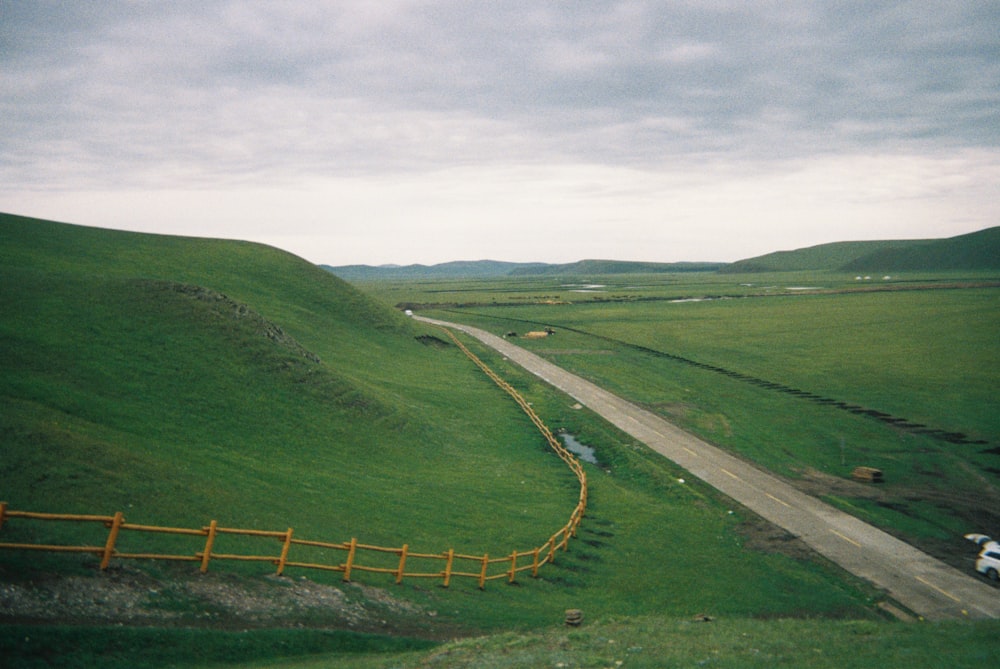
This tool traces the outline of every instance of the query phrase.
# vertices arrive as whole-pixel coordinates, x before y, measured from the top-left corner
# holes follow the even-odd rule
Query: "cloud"
[[[457,259],[492,259],[563,262],[593,257],[657,261],[705,260],[730,261],[778,250],[844,240],[940,237],[985,228],[981,203],[1000,200],[1000,160],[989,152],[971,151],[944,160],[919,156],[852,154],[771,166],[751,172],[722,164],[710,170],[657,170],[590,164],[518,166],[473,165],[393,175],[302,179],[293,185],[214,188],[156,188],[45,193],[44,201],[32,199],[32,192],[13,194],[14,202],[35,202],[39,215],[59,220],[152,232],[251,239],[271,244],[323,264],[444,262]]]
[[[531,174],[538,186],[524,187],[550,222],[567,212],[585,217],[596,192],[617,192],[620,212],[636,212],[625,174],[641,183],[684,182],[688,174],[725,187],[763,175],[784,175],[755,184],[774,191],[767,201],[779,209],[799,175],[825,171],[844,208],[865,200],[847,187],[885,184],[866,211],[885,211],[872,203],[920,199],[948,220],[986,221],[968,210],[980,177],[950,172],[955,165],[986,165],[990,174],[1000,158],[1000,38],[1000,6],[971,0],[884,3],[699,0],[549,3],[425,1],[279,3],[181,0],[168,3],[117,0],[102,3],[4,2],[0,34],[0,110],[6,131],[0,135],[0,205],[38,207],[43,194],[190,192],[299,192],[303,184],[325,183],[331,192],[364,178],[365,188],[427,187],[425,211],[475,210],[466,191],[513,215],[532,215],[511,206],[509,174]],[[640,200],[668,207],[679,196],[691,218],[726,215],[695,189],[682,196],[671,189],[644,188]],[[897,170],[943,170],[912,181],[878,179],[879,163]],[[499,203],[474,180],[499,178]],[[449,188],[439,175],[472,179]],[[611,181],[596,187],[592,173]]]

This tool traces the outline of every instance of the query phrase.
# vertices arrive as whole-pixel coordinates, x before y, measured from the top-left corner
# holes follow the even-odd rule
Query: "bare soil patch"
[[[343,629],[353,631],[441,639],[462,636],[462,632],[436,620],[437,613],[397,598],[378,588],[353,583],[334,585],[315,582],[303,576],[246,576],[219,572],[203,574],[180,569],[164,568],[164,575],[153,575],[132,566],[113,566],[104,573],[95,568],[89,573],[63,574],[54,573],[6,574],[0,566],[0,624],[120,625],[170,627],[201,627],[226,629],[303,628]]]

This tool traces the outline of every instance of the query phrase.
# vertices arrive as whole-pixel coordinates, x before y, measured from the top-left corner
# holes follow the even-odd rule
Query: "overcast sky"
[[[292,2],[190,0],[0,1],[0,211],[103,227],[262,241],[325,264],[431,263],[479,259],[562,262],[594,257],[654,261],[734,260],[772,251],[841,240],[946,237],[1000,225],[1000,3],[990,0],[843,1],[693,0],[600,2],[359,0]]]

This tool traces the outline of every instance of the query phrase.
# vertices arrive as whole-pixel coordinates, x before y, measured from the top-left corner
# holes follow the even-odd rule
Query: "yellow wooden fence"
[[[350,581],[356,572],[391,574],[399,584],[405,578],[441,578],[443,587],[448,587],[455,576],[476,579],[481,590],[487,581],[505,579],[512,584],[519,573],[529,571],[536,578],[540,567],[554,561],[558,550],[566,550],[584,515],[587,503],[587,479],[582,465],[553,435],[521,395],[462,344],[449,330],[445,330],[458,347],[498,385],[513,397],[543,435],[551,447],[576,475],[580,484],[579,500],[567,523],[539,546],[491,558],[488,554],[470,555],[457,553],[452,549],[439,553],[412,553],[407,544],[397,547],[384,547],[359,543],[355,537],[346,542],[324,542],[293,538],[293,528],[281,531],[221,527],[215,519],[201,528],[179,528],[128,523],[121,511],[109,516],[95,515],[43,513],[8,509],[8,502],[0,502],[0,532],[12,520],[89,522],[103,525],[108,531],[101,544],[79,546],[0,542],[0,549],[31,550],[54,552],[89,553],[100,557],[100,569],[107,570],[111,559],[150,559],[199,562],[201,572],[207,572],[211,560],[226,560],[268,562],[276,566],[278,576],[288,567],[342,572],[344,581]],[[198,550],[183,554],[121,552],[118,548],[121,532],[158,533],[199,537]],[[281,545],[274,555],[224,553],[214,550],[219,535],[237,535],[276,541]],[[339,554],[343,558],[314,562],[297,561],[290,558],[295,546]],[[407,563],[441,563],[441,569],[407,571]],[[365,560],[380,561],[371,553],[381,556],[381,564],[363,564]]]

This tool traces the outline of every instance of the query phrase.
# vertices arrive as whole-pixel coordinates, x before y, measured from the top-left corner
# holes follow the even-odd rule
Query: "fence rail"
[[[554,436],[520,394],[469,350],[450,330],[443,329],[468,357],[501,388],[511,395],[543,435],[550,446],[575,474],[580,484],[579,499],[567,523],[539,546],[528,550],[515,550],[502,556],[458,554],[452,549],[439,553],[411,553],[408,544],[397,547],[385,547],[360,543],[355,537],[346,542],[327,542],[293,538],[293,528],[281,531],[223,527],[215,520],[200,528],[186,528],[146,525],[126,522],[123,512],[105,515],[43,513],[9,509],[7,502],[0,502],[0,532],[12,520],[84,522],[103,525],[108,531],[101,545],[80,546],[0,542],[0,549],[94,554],[100,558],[100,568],[106,571],[112,559],[145,559],[198,562],[202,573],[207,571],[212,560],[224,560],[271,563],[279,576],[288,568],[313,569],[343,573],[343,581],[350,581],[356,572],[392,575],[398,584],[405,578],[441,579],[443,587],[449,587],[453,578],[476,579],[481,590],[488,581],[504,579],[514,584],[518,574],[529,571],[536,578],[541,567],[554,561],[558,550],[566,550],[585,513],[587,501],[587,479],[582,465]],[[179,554],[124,552],[117,549],[122,532],[170,534],[203,538],[192,552]],[[236,535],[281,543],[276,555],[226,553],[215,550],[219,535]],[[325,555],[342,554],[344,558],[310,562],[290,559],[294,547],[320,550]],[[442,569],[431,571],[406,571],[414,561],[441,563]],[[362,564],[363,560],[379,561],[376,556],[382,556],[382,564]]]

